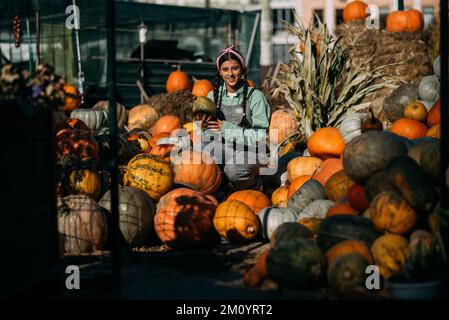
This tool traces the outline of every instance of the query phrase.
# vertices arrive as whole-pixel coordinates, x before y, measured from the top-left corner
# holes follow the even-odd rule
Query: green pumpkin
[[[288,242],[293,241],[299,238],[305,238],[309,239],[313,238],[313,234],[308,228],[303,225],[296,222],[286,222],[277,227],[275,231],[274,231],[270,240],[270,244],[271,248],[282,246],[284,243]]]
[[[388,170],[384,169],[377,172],[371,176],[368,180],[365,185],[365,194],[368,200],[371,201],[380,193],[390,191],[394,192],[395,188],[389,183],[389,174]]]
[[[267,259],[267,268],[269,276],[283,285],[289,287],[303,289],[308,289],[313,288],[321,284],[324,273],[326,262],[325,257],[316,244],[314,240],[299,238],[292,241],[284,242],[280,245],[271,249]]]
[[[316,200],[322,199],[326,199],[326,194],[323,186],[317,181],[313,179],[310,179],[303,184],[290,198],[288,201],[288,207],[294,210],[298,215],[311,203]]]
[[[217,110],[216,106],[212,100],[206,97],[197,97],[193,104],[192,113],[193,111],[194,116],[199,115],[206,115],[213,116],[216,114]]]

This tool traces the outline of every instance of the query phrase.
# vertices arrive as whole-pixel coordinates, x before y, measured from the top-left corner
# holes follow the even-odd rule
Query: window
[[[273,27],[273,34],[277,32],[282,31],[286,29],[285,26],[284,21],[289,22],[287,23],[293,24],[295,23],[294,10],[293,8],[282,8],[278,9],[273,9],[272,11]]]

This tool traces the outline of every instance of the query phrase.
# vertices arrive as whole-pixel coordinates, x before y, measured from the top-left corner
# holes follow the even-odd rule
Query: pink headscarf
[[[244,57],[238,52],[234,49],[234,46],[231,46],[223,50],[222,51],[219,55],[216,60],[216,66],[218,71],[219,69],[219,61],[222,56],[226,54],[231,53],[235,55],[238,59],[243,68],[246,70],[246,65]]]

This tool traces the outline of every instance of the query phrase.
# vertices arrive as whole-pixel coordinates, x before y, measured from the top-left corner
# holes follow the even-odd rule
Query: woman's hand
[[[208,127],[208,124],[211,118],[211,116],[208,116],[204,114],[200,119],[195,119],[195,121],[199,121],[201,122],[200,127],[203,128],[203,129]]]
[[[208,128],[213,130],[215,132],[220,132],[221,128],[223,124],[223,121],[219,120],[215,121],[209,121],[208,124]]]

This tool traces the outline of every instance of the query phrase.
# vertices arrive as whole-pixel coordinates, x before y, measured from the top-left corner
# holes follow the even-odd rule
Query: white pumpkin
[[[265,208],[260,211],[257,216],[259,217],[261,224],[262,235],[265,240],[270,240],[273,233],[277,227],[286,222],[297,222],[297,216],[295,211],[289,208],[281,208],[272,206],[272,207]]]
[[[361,135],[361,127],[362,123],[366,120],[367,116],[366,114],[359,112],[351,112],[344,115],[343,119],[340,124],[338,128],[343,139],[345,143],[347,143],[356,137]]]
[[[322,219],[326,218],[326,214],[329,209],[330,208],[335,204],[333,201],[329,200],[319,199],[321,200],[316,200],[312,202],[304,208],[304,210],[300,213],[298,217],[298,221],[305,218],[317,218]]]
[[[440,55],[434,60],[433,67],[434,73],[436,77],[440,80],[441,80],[441,57]]]
[[[429,75],[431,76],[425,76],[422,80],[419,86],[418,91],[419,96],[421,100],[430,101],[434,101],[438,99],[439,95],[440,87],[440,83],[437,77],[433,75]]]
[[[70,113],[70,118],[74,118],[78,119],[82,121],[91,129],[95,131],[99,129],[108,125],[108,114],[106,110],[100,109],[75,109]]]
[[[294,210],[298,214],[302,212],[306,206],[315,200],[326,199],[326,196],[324,188],[319,182],[313,179],[307,181],[292,195],[288,201],[288,207]]]

